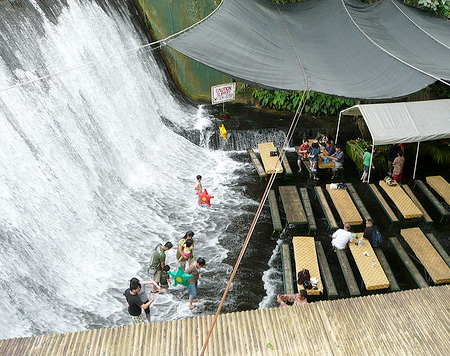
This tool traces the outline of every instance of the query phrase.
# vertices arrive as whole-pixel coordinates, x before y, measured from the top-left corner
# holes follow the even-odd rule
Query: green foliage
[[[303,95],[303,91],[289,91],[277,90],[273,91],[265,89],[253,89],[252,96],[258,100],[262,106],[282,110],[295,111],[297,108]],[[354,105],[354,101],[349,99],[345,99],[311,91],[305,106],[305,112],[318,115],[332,115],[336,114],[343,109]]]

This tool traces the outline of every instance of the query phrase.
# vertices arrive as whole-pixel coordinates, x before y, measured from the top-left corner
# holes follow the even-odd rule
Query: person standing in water
[[[194,232],[190,230],[189,230],[179,242],[178,246],[177,255],[177,259],[179,263],[184,271],[186,267],[186,263],[188,260],[193,258],[194,240],[193,241]],[[189,258],[185,258],[183,254],[185,246],[185,242],[188,240],[192,240],[192,244],[190,247],[190,254]]]
[[[201,175],[197,175],[196,180],[197,178],[197,182],[194,189],[196,191],[197,195],[201,194],[203,191],[202,185],[201,183],[202,177]],[[201,199],[199,195],[198,198],[199,205],[201,201],[199,200]]]
[[[199,271],[205,264],[206,263],[204,259],[200,257],[196,261],[191,264],[191,266],[186,269],[186,273],[188,274],[192,274],[192,278],[188,279],[189,286],[188,287],[190,294],[189,299],[190,305],[190,309],[193,310],[198,309],[192,304],[199,301],[195,298],[197,294],[198,284],[198,280],[200,277]]]

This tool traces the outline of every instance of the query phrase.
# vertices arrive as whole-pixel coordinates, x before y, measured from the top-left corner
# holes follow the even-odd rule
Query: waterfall
[[[171,94],[165,77],[148,48],[117,56],[88,67],[60,74],[47,79],[0,93],[0,320],[0,338],[4,338],[129,324],[122,294],[131,277],[148,278],[145,271],[152,250],[159,242],[172,241],[175,245],[187,229],[195,230],[196,254],[208,260],[199,293],[203,303],[215,305],[219,297],[216,291],[224,288],[231,267],[223,261],[229,252],[219,243],[224,239],[238,239],[257,202],[244,196],[238,180],[243,171],[249,169],[249,164],[235,161],[222,150],[212,150],[200,133],[198,145],[185,138],[190,132],[194,135],[211,126],[211,119],[204,110],[181,102]],[[148,43],[145,33],[136,24],[138,18],[132,6],[122,1],[87,1],[65,0],[51,2],[17,1],[0,3],[0,33],[3,40],[0,49],[0,90],[21,82],[82,65]],[[180,288],[167,296],[157,295],[151,317],[156,321],[190,316],[185,289]],[[197,173],[203,175],[203,184],[214,197],[212,208],[199,208],[193,189]],[[242,229],[227,229],[236,219],[243,223]],[[175,251],[168,251],[168,263],[175,267]]]

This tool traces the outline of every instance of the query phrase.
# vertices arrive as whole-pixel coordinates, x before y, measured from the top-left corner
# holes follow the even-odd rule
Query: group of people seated
[[[353,235],[351,231],[351,227],[349,223],[345,223],[343,229],[338,229],[333,233],[331,243],[334,249],[338,249],[342,250],[346,248],[348,243],[353,242]],[[373,239],[374,234],[378,229],[374,224],[373,219],[367,219],[366,223],[366,227],[364,231],[363,238],[367,239],[371,244],[375,247]]]
[[[320,154],[325,157],[334,161],[334,166],[332,169],[332,173],[331,180],[336,177],[337,170],[343,167],[344,159],[344,153],[339,146],[335,147],[334,142],[331,137],[325,133],[321,133],[310,146],[308,139],[304,139],[302,145],[299,147],[297,164],[299,168],[299,174],[302,169],[301,165],[302,161],[308,160],[311,168],[313,179],[318,180],[317,174],[318,164],[320,158]]]

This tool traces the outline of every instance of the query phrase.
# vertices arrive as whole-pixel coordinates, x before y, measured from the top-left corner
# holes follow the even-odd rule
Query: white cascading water
[[[226,230],[233,220],[249,213],[257,203],[244,197],[235,180],[250,167],[235,161],[222,151],[214,151],[197,146],[175,133],[162,123],[161,116],[186,130],[205,129],[212,121],[201,109],[185,106],[173,97],[149,49],[113,58],[89,67],[58,75],[42,81],[0,93],[0,335],[4,338],[129,324],[122,293],[131,277],[147,278],[145,271],[153,246],[169,240],[176,243],[189,228],[196,232],[196,256],[204,256],[207,262],[203,285],[216,289],[215,296],[217,302],[217,290],[222,290],[231,267],[223,262],[227,252],[219,243],[221,239],[242,239]],[[35,0],[20,10],[3,1],[1,33],[8,40],[0,44],[0,90],[16,83],[77,66],[147,43],[147,38],[131,23],[126,5],[118,8],[92,1],[71,1],[45,13]],[[157,296],[151,313],[154,321],[192,316],[183,290],[165,296]],[[203,185],[215,196],[211,209],[198,207],[193,189],[197,173],[204,176]],[[175,250],[167,253],[170,266],[175,266]],[[21,17],[20,22],[13,19],[15,10]]]

